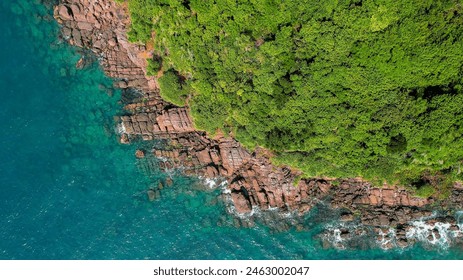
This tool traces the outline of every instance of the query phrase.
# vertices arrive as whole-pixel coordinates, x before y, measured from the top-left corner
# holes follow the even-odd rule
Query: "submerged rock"
[[[135,153],[136,158],[140,159],[145,157],[145,152],[143,150],[139,149],[137,149]]]
[[[340,218],[342,222],[343,221],[353,221],[354,219],[354,215],[353,215],[350,213],[343,213]]]
[[[156,195],[155,191],[150,189],[150,190],[147,191],[147,194],[149,201],[154,201],[156,199]]]

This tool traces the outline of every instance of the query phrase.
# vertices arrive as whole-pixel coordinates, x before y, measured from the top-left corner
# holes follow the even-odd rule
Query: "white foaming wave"
[[[323,238],[329,242],[334,248],[340,249],[342,250],[346,248],[344,244],[342,243],[345,241],[344,238],[341,237],[341,230],[338,228],[331,228],[325,233]]]
[[[231,194],[231,190],[228,187],[228,182],[225,180],[224,180],[219,184],[219,188],[221,189],[222,194]]]
[[[162,171],[168,175],[171,178],[176,175],[181,174],[183,174],[186,169],[184,166],[175,166],[171,168],[163,168]],[[159,156],[155,156],[155,158],[161,162],[165,163],[171,161],[171,159],[167,157]],[[152,152],[152,154],[154,153],[154,149],[150,151]]]
[[[205,183],[209,188],[214,189],[218,186],[217,181],[217,180],[206,178],[205,181]]]
[[[116,125],[116,130],[117,134],[121,134],[126,133],[126,129],[123,123],[124,122],[120,122],[120,123]]]
[[[241,213],[237,211],[235,206],[234,206],[233,202],[230,196],[229,200],[227,197],[227,200],[229,203],[227,208],[229,213],[241,219],[246,220],[252,217],[252,216],[260,214],[260,210],[261,211],[257,206],[252,206],[251,211],[246,213]]]
[[[237,211],[235,206],[231,197],[231,190],[227,187],[229,183],[225,180],[218,186],[220,187],[225,198],[226,207],[229,213],[240,218],[241,219],[246,219],[251,217],[252,216],[257,215],[261,215],[265,212],[277,212],[281,210],[280,208],[276,207],[270,207],[264,210],[262,210],[259,206],[255,205],[251,205],[251,211],[246,213],[241,213]],[[283,218],[291,218],[293,214],[294,213],[292,213],[288,211],[280,211],[282,212],[278,214]]]
[[[333,241],[332,241],[335,246],[340,249],[345,249],[345,246],[341,243],[345,240],[341,237],[341,230],[339,229],[334,229],[333,234]]]
[[[198,180],[199,178],[203,183],[206,186],[211,189],[214,189],[218,187],[219,186],[218,181],[219,183],[219,179],[217,178],[207,178],[202,176],[198,176]]]
[[[433,224],[429,224],[422,220],[409,223],[412,227],[406,231],[406,237],[410,239],[413,238],[420,241],[429,244],[442,246],[440,247],[444,248],[448,248],[452,242],[451,238],[456,236],[459,233],[449,230],[451,224],[447,223],[437,222]]]
[[[337,221],[337,222],[326,225],[325,228],[326,232],[323,235],[325,240],[332,244],[333,247],[343,250],[346,249],[345,242],[347,240],[351,238],[352,238],[352,234],[358,229],[360,225],[341,221],[341,222]],[[342,229],[346,229],[349,231],[348,236],[347,238],[343,238],[342,235]],[[365,231],[362,231],[361,235],[365,234]]]
[[[183,172],[183,168],[181,167],[177,168],[164,168],[163,171],[166,175],[172,179],[175,176],[179,174],[182,174]]]
[[[280,213],[279,211],[279,216],[286,219],[292,219],[294,216],[295,218],[296,212],[286,211],[281,211]],[[278,208],[275,210],[269,208],[268,210],[272,211],[276,211],[280,210]]]
[[[222,191],[222,193],[226,193],[227,189],[226,187],[228,184],[228,182],[222,178],[218,177],[214,178],[209,178],[201,176],[198,176],[198,177],[203,183],[205,185],[211,189],[213,189],[220,188]]]
[[[397,247],[396,240],[396,233],[395,229],[391,228],[390,228],[385,232],[384,233],[381,229],[379,232],[379,236],[382,238],[377,241],[377,242],[382,249],[387,250],[388,250],[394,247]]]
[[[222,194],[225,194],[225,202],[226,208],[228,213],[233,215],[241,219],[247,220],[253,216],[257,216],[258,217],[264,215],[269,212],[276,212],[280,218],[285,219],[291,219],[298,216],[297,211],[284,211],[277,207],[270,207],[266,209],[262,209],[257,205],[251,205],[251,211],[246,213],[241,213],[237,211],[230,194],[231,194],[231,190],[227,188],[228,183],[225,181],[220,184],[222,190]]]
[[[161,156],[156,156],[156,159],[161,160],[159,161],[165,162],[169,161],[169,158]]]

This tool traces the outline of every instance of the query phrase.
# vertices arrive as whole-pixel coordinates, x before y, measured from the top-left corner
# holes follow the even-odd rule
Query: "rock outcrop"
[[[114,78],[114,85],[123,90],[122,100],[125,104],[126,114],[117,118],[122,144],[140,140],[156,140],[160,143],[152,152],[155,156],[165,159],[159,163],[166,169],[182,167],[185,174],[210,178],[223,177],[228,181],[228,187],[236,212],[241,213],[250,213],[253,208],[268,209],[276,208],[293,213],[305,213],[321,201],[326,201],[334,208],[342,209],[341,219],[347,221],[359,220],[363,224],[378,227],[388,227],[405,228],[407,223],[424,215],[430,215],[429,207],[433,200],[413,197],[404,189],[393,187],[378,188],[360,180],[346,180],[337,182],[320,179],[301,180],[295,185],[296,179],[300,174],[290,168],[272,165],[267,151],[258,148],[254,151],[249,151],[231,137],[225,135],[210,137],[204,132],[195,130],[188,108],[181,108],[166,102],[161,99],[155,78],[146,76],[146,58],[152,56],[152,52],[144,46],[129,43],[126,37],[129,20],[125,7],[110,0],[61,0],[54,10],[54,16],[62,26],[62,37],[72,45],[92,50],[98,58],[103,69],[108,76]],[[460,206],[463,201],[462,188],[456,188],[449,203]],[[147,193],[150,200],[154,200],[156,195],[152,190]],[[146,152],[141,150],[136,154],[139,158],[144,157]],[[406,237],[401,235],[401,242],[406,242]]]

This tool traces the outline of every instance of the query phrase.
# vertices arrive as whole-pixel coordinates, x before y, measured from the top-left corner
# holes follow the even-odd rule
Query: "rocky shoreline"
[[[126,36],[130,21],[125,6],[110,0],[60,0],[54,11],[55,18],[62,25],[62,36],[64,40],[78,47],[91,50],[98,58],[101,65],[106,74],[114,79],[114,85],[122,90],[125,114],[116,117],[121,143],[126,143],[156,140],[155,149],[149,151],[139,150],[136,156],[141,159],[148,153],[166,160],[160,161],[161,169],[181,168],[186,175],[199,176],[206,178],[222,178],[228,182],[227,188],[236,212],[242,214],[258,209],[262,210],[273,209],[290,213],[304,214],[322,201],[340,212],[341,221],[358,223],[373,228],[387,248],[394,237],[397,246],[404,247],[415,242],[416,238],[411,233],[412,223],[421,220],[429,226],[429,238],[436,238],[435,225],[445,223],[458,236],[462,233],[454,216],[456,209],[460,209],[463,202],[463,189],[456,184],[450,197],[438,204],[431,198],[426,199],[414,197],[404,188],[385,186],[380,188],[358,179],[350,179],[339,181],[314,178],[298,180],[299,173],[288,167],[271,165],[269,152],[259,148],[254,151],[248,151],[230,136],[220,135],[211,138],[204,132],[195,130],[188,108],[178,107],[162,100],[155,77],[146,77],[146,58],[151,57],[153,53],[146,47],[129,43]],[[338,231],[341,240],[360,233],[346,229]],[[75,66],[81,68],[85,66],[85,57]],[[389,229],[394,229],[393,237],[389,236]]]

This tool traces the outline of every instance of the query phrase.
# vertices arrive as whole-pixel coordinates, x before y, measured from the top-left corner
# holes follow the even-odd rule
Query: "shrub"
[[[148,77],[149,76],[156,76],[161,68],[162,64],[161,58],[155,56],[152,58],[147,60],[147,68],[146,68]]]
[[[163,76],[159,78],[160,93],[163,99],[175,105],[180,106],[184,106],[186,98],[187,98],[191,91],[191,88],[185,83],[180,83],[180,78],[176,72],[170,70],[165,72]]]

